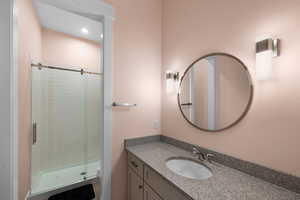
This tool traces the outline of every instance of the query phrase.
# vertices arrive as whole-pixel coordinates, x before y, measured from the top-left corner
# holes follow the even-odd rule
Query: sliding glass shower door
[[[103,91],[102,76],[93,74],[83,74],[84,81],[85,93],[84,95],[85,99],[84,105],[85,111],[85,143],[85,150],[84,148],[85,156],[85,162],[86,166],[85,170],[87,174],[86,173],[86,178],[91,178],[98,174],[101,170],[100,168],[101,164],[101,160],[102,151],[101,153],[102,148],[100,148],[101,144],[101,134],[103,134],[103,118],[104,114],[103,107]]]
[[[101,158],[100,157],[100,144],[102,131],[103,111],[102,76],[97,74],[84,74],[76,72],[53,69],[32,67],[32,116],[33,132],[32,139],[33,143],[32,148],[32,193],[38,193],[47,191],[80,182],[96,176],[100,167]]]

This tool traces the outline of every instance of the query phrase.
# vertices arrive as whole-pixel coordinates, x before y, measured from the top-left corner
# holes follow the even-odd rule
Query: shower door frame
[[[99,56],[102,58],[103,72],[103,85],[104,83],[103,92],[103,105],[104,109],[103,116],[103,132],[101,140],[101,149],[99,149],[99,154],[101,150],[102,158],[100,180],[100,200],[111,200],[111,184],[112,162],[112,112],[111,108],[112,102],[112,30],[112,24],[114,19],[115,13],[114,9],[111,5],[98,0],[91,0],[87,1],[77,0],[39,0],[54,5],[58,5],[65,7],[68,11],[80,13],[96,17],[103,25],[103,50]],[[18,60],[18,52],[19,28],[17,15],[15,14],[16,0],[11,1],[11,22],[10,20],[11,28],[11,41],[10,45],[12,50],[11,63],[11,79],[12,79],[10,88],[11,94],[15,97],[11,107],[12,120],[11,124],[12,130],[11,139],[12,149],[11,147],[12,163],[13,169],[11,173],[11,200],[17,200],[18,199],[18,156],[18,146],[19,142],[18,137],[19,134],[18,129],[18,113],[19,111],[17,101],[19,97],[17,92],[18,90],[18,75],[19,71]]]

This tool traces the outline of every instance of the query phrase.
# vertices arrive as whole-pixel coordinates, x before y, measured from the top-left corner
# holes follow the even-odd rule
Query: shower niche
[[[49,4],[45,1],[33,1],[37,19],[37,30],[39,37],[35,40],[40,54],[31,62],[31,75],[32,85],[31,89],[32,111],[32,137],[31,170],[31,195],[40,194],[97,178],[101,172],[102,151],[101,142],[103,134],[103,81],[102,56],[102,42],[103,38],[102,23],[96,19],[76,13],[69,12],[62,8]]]

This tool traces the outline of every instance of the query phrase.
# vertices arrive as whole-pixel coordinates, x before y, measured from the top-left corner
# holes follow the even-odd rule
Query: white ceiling
[[[40,0],[36,0],[35,5],[40,22],[42,27],[56,31],[65,33],[74,36],[94,41],[101,42],[101,36],[103,33],[102,22],[94,20],[90,18],[79,15],[65,10],[46,3],[42,3]],[[86,28],[89,32],[88,34],[83,34],[81,31],[82,28]]]
[[[114,18],[114,9],[108,4],[107,4],[101,0],[33,0],[36,1],[46,4],[54,6],[58,8],[76,13],[79,13],[84,16],[87,15],[92,15],[97,18],[97,20],[101,19],[101,21],[104,14],[107,17]]]

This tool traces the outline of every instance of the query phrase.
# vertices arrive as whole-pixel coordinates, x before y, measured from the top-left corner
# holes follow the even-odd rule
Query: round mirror
[[[183,76],[180,83],[180,90],[178,96],[178,102],[180,110],[184,117],[189,123],[198,128],[205,131],[210,131],[214,132],[226,129],[238,123],[247,113],[251,105],[253,94],[253,86],[249,72],[246,66],[237,58],[231,55],[223,53],[214,53],[202,57],[197,60],[188,67]]]

